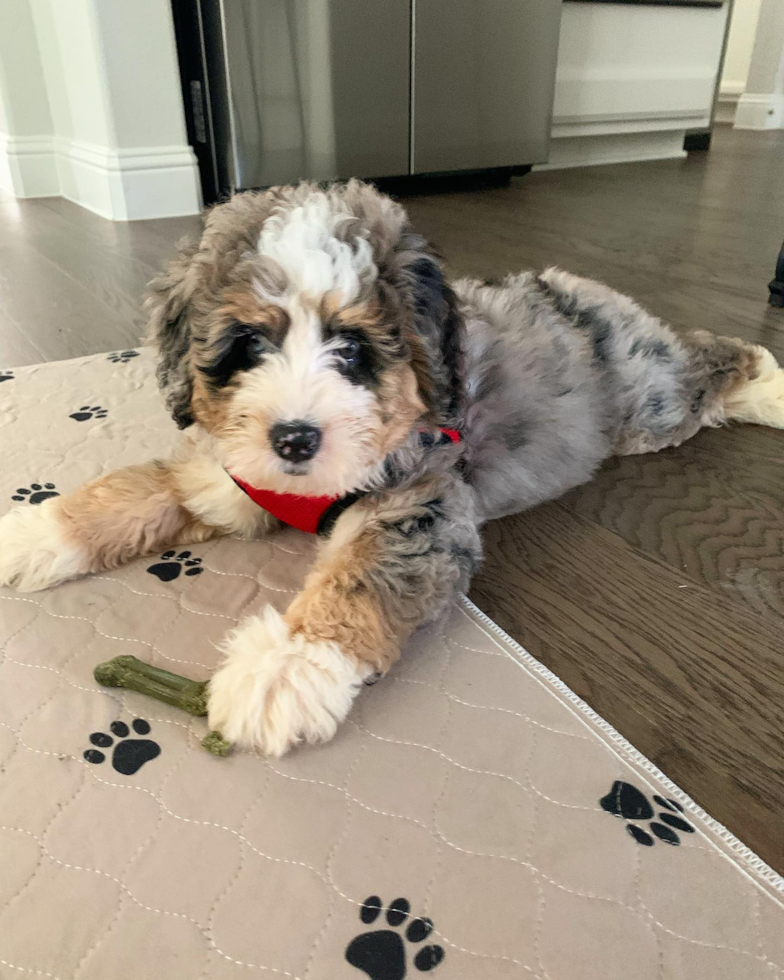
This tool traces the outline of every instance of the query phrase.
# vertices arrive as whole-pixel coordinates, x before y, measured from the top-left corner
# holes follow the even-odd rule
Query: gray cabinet
[[[549,144],[561,4],[540,0],[414,0],[412,164],[414,174],[515,166],[546,161]]]
[[[547,159],[561,0],[195,0],[173,0],[190,139],[198,153],[207,200],[227,191],[309,179],[322,180],[358,176],[370,178],[522,166]]]

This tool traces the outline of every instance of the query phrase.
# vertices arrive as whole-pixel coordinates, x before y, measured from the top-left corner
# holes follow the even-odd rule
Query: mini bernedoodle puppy
[[[481,555],[479,527],[486,521],[548,500],[589,479],[606,457],[675,447],[704,427],[737,420],[784,427],[784,374],[766,349],[700,332],[680,340],[662,322],[607,286],[554,269],[511,275],[495,286],[467,279],[449,283],[428,243],[412,229],[403,208],[370,186],[356,181],[323,189],[307,184],[239,195],[209,211],[200,243],[188,245],[150,289],[151,338],[160,351],[159,379],[174,419],[186,432],[174,457],[120,470],[36,507],[19,507],[0,520],[0,584],[35,591],[172,546],[230,534],[251,538],[273,533],[281,523],[256,501],[278,498],[290,508],[292,494],[316,499],[324,544],[303,589],[283,615],[268,606],[233,630],[225,640],[222,663],[210,683],[209,724],[234,742],[277,756],[301,741],[328,740],[346,716],[362,683],[385,673],[399,656],[401,645],[417,626],[439,615],[459,590],[465,590]]]

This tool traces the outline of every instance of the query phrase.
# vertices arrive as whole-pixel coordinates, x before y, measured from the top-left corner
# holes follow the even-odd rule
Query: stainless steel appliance
[[[226,192],[306,179],[322,180],[354,176],[377,178],[521,168],[547,160],[560,18],[561,0],[173,0],[190,139],[199,157],[206,201]]]

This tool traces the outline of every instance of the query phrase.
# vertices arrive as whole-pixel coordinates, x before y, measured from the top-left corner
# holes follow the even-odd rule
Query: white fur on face
[[[273,303],[288,311],[289,324],[280,352],[268,353],[258,368],[245,372],[228,409],[227,425],[220,437],[223,463],[232,474],[257,487],[298,494],[339,495],[377,480],[381,465],[382,426],[380,408],[373,392],[344,378],[335,367],[335,351],[340,339],[326,339],[318,311],[326,294],[341,307],[355,302],[378,275],[367,240],[357,236],[351,243],[339,240],[334,232],[353,217],[335,208],[324,195],[314,194],[299,207],[267,219],[257,244],[259,253],[278,264],[285,276],[286,286],[280,294],[271,294],[259,283],[256,291],[265,303]],[[313,460],[297,465],[281,459],[271,447],[269,432],[275,424],[302,421],[321,430],[323,442]]]
[[[342,494],[367,483],[377,475],[382,427],[375,395],[366,388],[351,383],[336,371],[330,343],[319,342],[320,327],[315,313],[295,311],[282,352],[268,355],[259,367],[244,373],[241,386],[232,397],[228,414],[228,424],[220,438],[222,460],[229,472],[254,486],[285,492],[320,495]],[[312,460],[295,466],[275,454],[270,441],[270,430],[277,422],[303,421],[320,429],[322,434],[321,446]]]
[[[338,294],[342,304],[350,303],[358,297],[362,289],[374,281],[377,273],[369,243],[363,237],[355,237],[353,244],[338,239],[334,234],[340,225],[352,220],[349,214],[335,210],[324,195],[313,194],[301,206],[282,214],[274,215],[265,222],[259,239],[258,250],[260,254],[274,260],[282,269],[289,281],[284,296],[289,299],[302,293],[315,298],[333,291]],[[281,303],[281,297],[271,296],[261,289],[262,299]]]
[[[243,747],[259,749],[266,754],[278,757],[302,740],[312,743],[330,740],[335,733],[338,723],[345,718],[362,683],[373,669],[345,656],[335,643],[310,643],[301,636],[291,634],[287,624],[274,608],[267,606],[262,615],[248,619],[229,634],[223,646],[224,660],[209,684],[209,724],[212,729],[219,730],[226,739]]]

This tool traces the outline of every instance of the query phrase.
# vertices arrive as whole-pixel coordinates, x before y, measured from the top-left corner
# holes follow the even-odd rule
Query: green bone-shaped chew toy
[[[208,681],[199,682],[148,664],[131,655],[121,655],[107,662],[97,665],[94,671],[95,680],[102,685],[129,689],[164,702],[196,716],[207,715],[208,691]],[[226,756],[231,750],[231,744],[223,738],[219,732],[211,731],[202,740],[201,745],[215,756]]]

